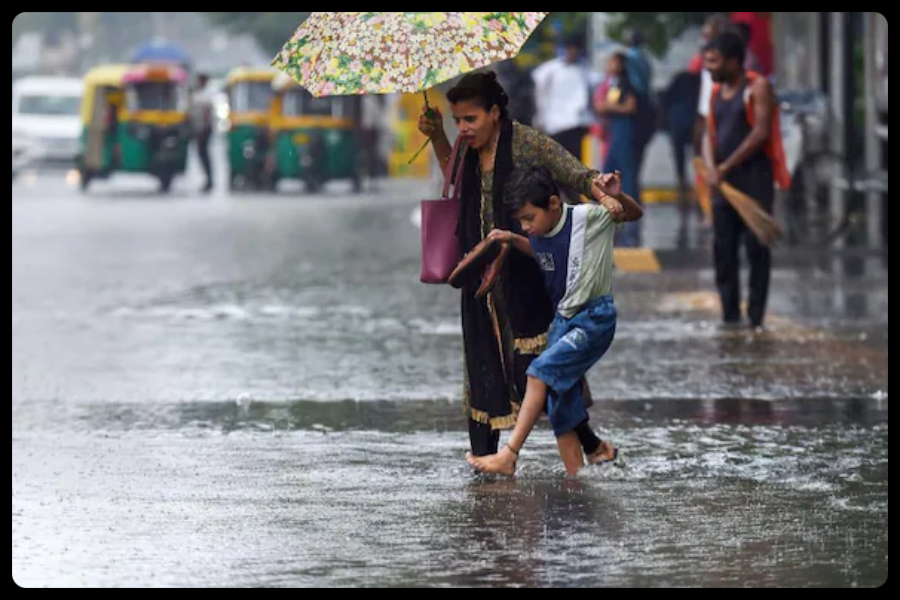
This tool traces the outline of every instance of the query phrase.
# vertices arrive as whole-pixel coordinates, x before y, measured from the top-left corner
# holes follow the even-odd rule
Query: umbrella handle
[[[425,102],[426,109],[425,116],[429,119],[434,120],[437,116],[434,110],[430,106],[427,95],[427,91],[423,89],[423,94]],[[413,156],[409,159],[408,164],[412,164],[421,153],[428,145],[431,140],[429,137],[425,142]]]
[[[426,109],[425,116],[432,120],[436,118],[436,114],[434,110],[430,106],[427,95],[427,91],[423,89],[423,94],[425,102]]]
[[[412,164],[421,153],[428,145],[431,140],[429,137],[425,142],[413,156],[409,159],[408,164]]]

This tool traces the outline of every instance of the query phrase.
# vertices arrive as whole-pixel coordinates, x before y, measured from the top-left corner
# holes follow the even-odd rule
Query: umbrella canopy
[[[287,73],[315,96],[420,92],[462,74],[515,56],[548,12],[314,12],[303,22],[271,63]]]
[[[190,60],[189,54],[181,45],[171,42],[149,41],[140,45],[131,56],[131,62],[168,62],[180,64],[189,64]]]

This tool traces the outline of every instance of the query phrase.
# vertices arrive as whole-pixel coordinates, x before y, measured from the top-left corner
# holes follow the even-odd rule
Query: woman
[[[463,398],[468,418],[472,454],[482,456],[498,452],[499,430],[512,428],[525,390],[525,372],[531,361],[546,345],[546,334],[553,317],[552,304],[544,288],[541,271],[533,259],[521,253],[510,253],[504,263],[498,282],[484,298],[476,299],[472,291],[463,289],[461,310],[464,348],[464,383]],[[503,208],[502,193],[504,184],[515,166],[547,166],[559,183],[592,197],[591,181],[601,173],[586,168],[560,145],[545,135],[510,118],[507,107],[509,100],[493,72],[467,74],[446,94],[460,135],[468,140],[468,149],[465,155],[458,232],[461,253],[467,253],[495,228],[519,230],[518,225]],[[430,138],[439,163],[448,175],[454,166],[449,164],[452,146],[442,126],[442,116],[435,108],[435,119],[428,119],[424,106],[419,121],[419,130]],[[559,444],[580,444],[592,463],[602,460],[608,447],[598,439],[585,420],[576,431],[577,438],[568,437]],[[589,406],[590,395],[585,382],[583,389]]]
[[[634,198],[639,199],[635,123],[637,108],[637,99],[625,67],[626,56],[620,52],[611,56],[607,65],[607,90],[605,95],[594,98],[594,109],[605,121],[608,132],[608,148],[603,169],[607,172],[618,170],[622,172],[622,191]],[[640,244],[638,222],[630,222],[625,224],[617,239],[620,245],[634,247]]]
[[[591,134],[599,140],[598,164],[603,164],[608,153],[609,149],[609,136],[610,138],[609,126],[606,119],[600,118],[595,119],[590,128]],[[605,98],[610,88],[610,80],[607,75],[596,87],[592,96],[591,107],[596,106],[600,98]]]

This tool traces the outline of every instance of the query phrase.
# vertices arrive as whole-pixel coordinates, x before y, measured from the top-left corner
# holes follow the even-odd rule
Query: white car
[[[42,161],[69,163],[74,164],[80,150],[80,139],[82,128],[80,110],[84,87],[81,78],[63,77],[30,76],[13,81],[12,129],[13,133],[14,161],[17,143],[20,148],[29,148],[32,157]]]

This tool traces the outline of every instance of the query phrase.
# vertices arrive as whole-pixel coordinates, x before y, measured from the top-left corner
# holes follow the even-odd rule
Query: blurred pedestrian
[[[205,73],[198,73],[196,80],[196,85],[192,95],[192,122],[194,138],[198,155],[205,177],[205,183],[201,190],[207,193],[213,189],[213,179],[212,168],[209,151],[209,147],[213,131],[213,100],[211,91],[208,86],[209,76]]]
[[[381,128],[387,116],[382,95],[367,94],[360,97],[360,131],[362,139],[363,150],[366,160],[366,170],[372,189],[377,189],[377,180],[386,174],[386,166],[381,155]]]
[[[688,69],[677,73],[663,92],[660,104],[666,131],[672,148],[679,193],[679,202],[683,217],[687,213],[688,208],[687,159],[692,152],[695,117],[700,85],[700,72],[692,72]]]
[[[566,41],[564,55],[541,65],[531,73],[535,83],[536,125],[580,161],[583,161],[583,142],[592,118],[590,111],[590,81],[589,72],[583,56],[583,40],[578,36],[571,36]],[[580,202],[578,191],[566,187],[565,191],[570,202]]]
[[[749,292],[747,314],[751,326],[758,329],[763,325],[771,272],[771,254],[769,248],[756,237],[718,188],[720,182],[727,182],[756,201],[764,211],[772,213],[775,182],[782,188],[790,184],[790,177],[786,168],[773,90],[769,81],[762,75],[744,70],[744,40],[735,32],[729,30],[713,39],[704,50],[704,63],[714,82],[704,145],[704,155],[709,183],[713,192],[715,277],[720,296],[724,326],[729,327],[741,326],[739,245],[743,237],[750,265]]]
[[[627,41],[628,45],[625,52],[625,68],[637,101],[634,125],[634,134],[633,138],[637,188],[633,192],[629,192],[639,203],[641,200],[640,186],[644,159],[648,145],[656,133],[658,118],[653,86],[653,75],[652,64],[644,46],[646,41],[640,31],[634,30],[629,33]]]
[[[612,55],[608,60],[607,71],[606,94],[601,97],[596,97],[594,108],[603,121],[608,134],[607,152],[603,168],[604,172],[620,171],[622,175],[622,190],[634,199],[638,189],[637,152],[635,140],[636,130],[637,96],[630,82],[630,77],[625,65],[627,59],[625,54],[620,52]],[[636,247],[640,245],[640,227],[637,221],[627,223],[623,226],[616,239],[616,244],[627,247]]]

